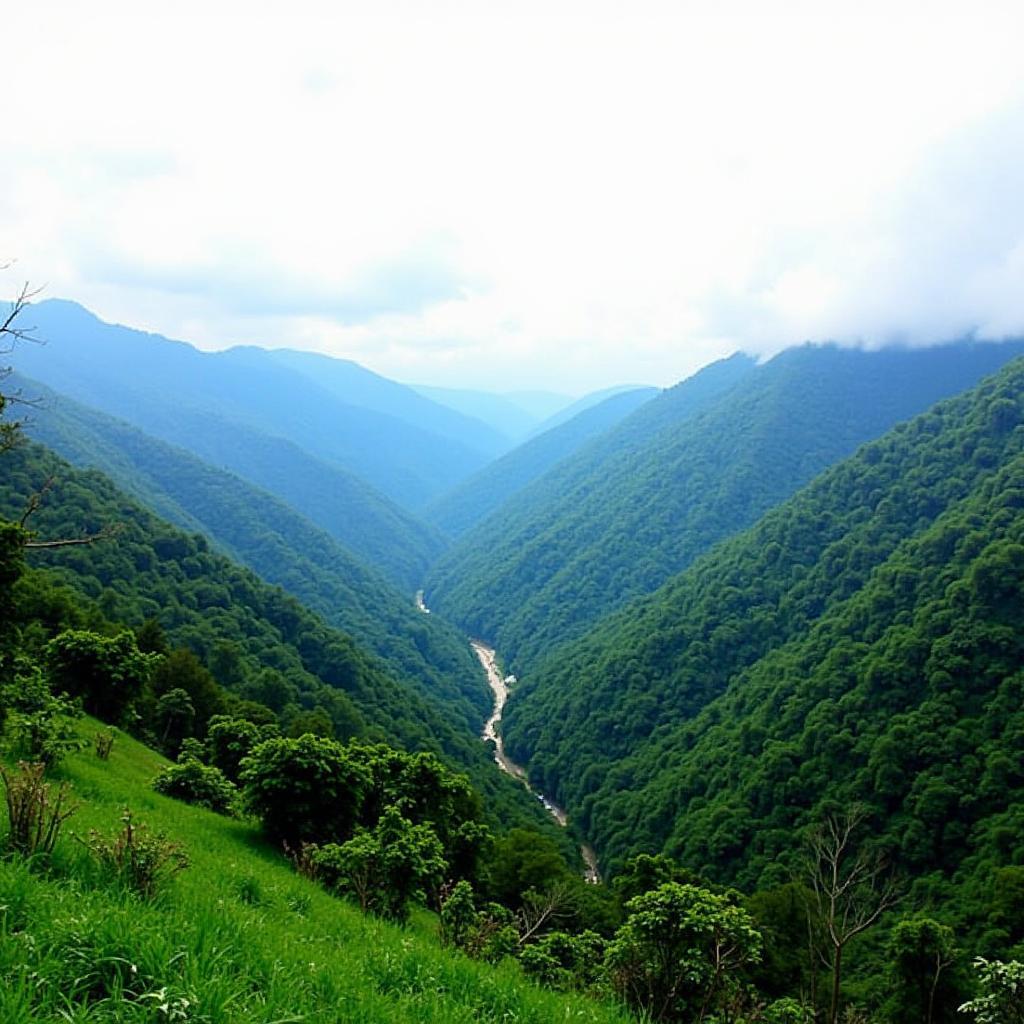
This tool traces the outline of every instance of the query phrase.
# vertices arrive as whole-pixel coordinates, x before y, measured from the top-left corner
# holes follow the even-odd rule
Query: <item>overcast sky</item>
[[[293,0],[260,17],[260,3],[159,4],[166,18],[136,13],[157,4],[40,3],[4,13],[3,158],[0,162],[0,258],[18,261],[0,280],[7,293],[23,278],[46,286],[46,296],[74,298],[106,318],[217,348],[239,343],[310,348],[346,357],[403,381],[494,388],[545,387],[572,393],[625,381],[668,385],[736,348],[767,354],[808,338],[863,344],[927,343],[972,331],[989,338],[1024,332],[1024,3],[843,3],[532,2],[305,2]]]

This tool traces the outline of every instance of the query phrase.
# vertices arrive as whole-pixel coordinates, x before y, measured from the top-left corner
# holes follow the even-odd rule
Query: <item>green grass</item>
[[[118,737],[109,761],[99,761],[90,746],[95,724],[84,725],[90,748],[68,759],[56,777],[68,779],[81,806],[68,824],[49,868],[15,859],[0,861],[0,1020],[5,1024],[40,1021],[101,1022],[190,1022],[196,1024],[315,1022],[555,1022],[560,1021],[625,1022],[631,1019],[622,1009],[590,1000],[547,992],[525,981],[514,962],[493,968],[439,948],[433,915],[420,911],[404,929],[365,916],[292,872],[290,866],[263,842],[253,824],[229,820],[156,794],[149,787],[164,759],[126,737]],[[126,805],[139,820],[183,844],[192,863],[155,902],[144,903],[101,876],[85,847],[70,834],[87,835],[89,828],[112,834]]]

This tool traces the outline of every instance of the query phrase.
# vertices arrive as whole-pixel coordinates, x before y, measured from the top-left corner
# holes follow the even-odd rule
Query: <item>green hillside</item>
[[[117,523],[121,532],[103,543],[28,553],[35,571],[17,584],[25,614],[46,624],[42,637],[36,624],[30,631],[39,645],[54,631],[70,626],[117,623],[137,627],[155,618],[171,644],[190,649],[221,683],[239,695],[268,705],[287,723],[303,713],[320,710],[339,737],[360,736],[387,741],[405,749],[434,751],[469,771],[495,819],[554,829],[548,818],[519,785],[497,771],[466,717],[478,718],[477,710],[392,678],[378,659],[368,654],[346,633],[331,627],[284,592],[211,550],[203,535],[189,535],[156,518],[95,471],[77,470],[37,445],[25,445],[4,454],[0,491],[0,518],[19,519],[31,494],[44,492],[44,500],[31,519],[31,527],[43,538],[77,537]]]
[[[487,463],[491,455],[372,409],[350,405],[259,349],[238,349],[209,353],[160,336],[105,323],[74,303],[51,299],[26,309],[21,318],[47,344],[19,346],[12,360],[17,370],[79,401],[127,421],[153,435],[212,459],[205,446],[234,427],[291,442],[321,461],[346,470],[404,507],[417,507]],[[237,440],[222,447],[223,464],[236,470],[231,451]]]
[[[605,399],[578,412],[567,420],[528,440],[488,465],[448,493],[437,499],[424,509],[424,517],[450,536],[458,536],[488,516],[524,487],[545,473],[590,440],[608,430],[657,394],[655,389],[637,388]]]
[[[10,383],[39,400],[26,431],[75,464],[99,469],[162,517],[191,532],[201,531],[229,556],[290,593],[330,624],[344,630],[380,658],[392,676],[406,680],[449,705],[469,732],[478,732],[492,702],[477,662],[464,638],[437,616],[424,616],[415,610],[410,593],[400,593],[321,530],[283,502],[226,471],[215,468],[183,450],[151,438],[127,424],[92,410],[31,382],[14,378]]]
[[[612,431],[545,476],[467,535],[443,556],[428,580],[430,605],[477,634],[488,637],[520,674],[561,644],[579,636],[608,613],[665,582],[718,541],[748,526],[823,470],[896,423],[969,386],[1024,349],[1020,342],[999,345],[966,343],[918,351],[894,349],[872,352],[809,346],[790,350],[758,368],[738,358],[713,366],[647,404]]]
[[[216,1024],[366,1022],[370,1024],[463,1024],[483,1020],[513,1020],[536,1024],[568,1019],[593,1024],[623,1024],[632,1018],[610,1004],[548,991],[528,982],[512,961],[495,968],[439,946],[436,919],[422,911],[407,928],[373,918],[294,872],[290,864],[262,838],[254,822],[228,819],[152,792],[151,781],[166,761],[127,737],[118,736],[108,762],[97,759],[90,746],[95,724],[88,724],[89,750],[70,757],[57,775],[68,782],[79,809],[67,824],[48,871],[12,856],[0,860],[0,1018],[7,1024],[33,1024],[52,1021]],[[85,838],[91,828],[107,836],[119,828],[126,805],[152,833],[162,832],[185,851],[189,864],[155,901],[145,901],[104,879],[69,830]]]
[[[612,861],[634,850],[665,850],[707,877],[753,887],[779,883],[798,862],[793,836],[836,808],[866,807],[874,840],[912,881],[915,900],[963,927],[986,955],[1024,937],[993,909],[993,880],[1024,862],[1021,686],[1024,642],[1024,361],[1018,360],[973,390],[930,410],[834,467],[747,532],[721,545],[661,589],[609,619],[580,642],[564,648],[529,675],[510,703],[505,737],[515,755],[531,758],[531,773],[564,800]]]

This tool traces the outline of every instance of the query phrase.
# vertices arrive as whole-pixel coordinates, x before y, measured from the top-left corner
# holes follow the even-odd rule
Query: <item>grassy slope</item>
[[[495,969],[441,950],[433,933],[433,917],[423,912],[405,930],[367,917],[294,874],[283,859],[263,844],[253,825],[229,820],[154,794],[148,785],[162,762],[155,753],[120,735],[108,763],[100,762],[90,749],[70,758],[63,769],[82,805],[67,828],[112,832],[126,804],[140,820],[183,843],[192,863],[155,905],[119,893],[91,871],[88,856],[68,835],[62,838],[50,877],[17,861],[0,862],[0,1020],[13,1023],[37,1021],[182,1021],[224,1024],[231,1022],[464,1022],[484,1020],[625,1022],[629,1017],[613,1008],[579,998],[557,996],[527,983],[512,964]]]

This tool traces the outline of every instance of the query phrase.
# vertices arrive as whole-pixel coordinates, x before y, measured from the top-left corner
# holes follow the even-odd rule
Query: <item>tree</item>
[[[56,692],[64,692],[73,697],[80,697],[87,712],[110,724],[120,724],[133,704],[141,695],[159,656],[142,654],[137,648],[134,635],[127,630],[114,637],[107,637],[87,630],[65,630],[46,645],[45,654],[51,687]]]
[[[972,1014],[978,1024],[1024,1024],[1024,964],[1017,961],[1001,962],[978,958],[974,965],[978,975],[979,995],[960,1007],[960,1011]]]
[[[881,857],[857,845],[856,834],[867,817],[866,808],[855,806],[844,814],[828,816],[823,824],[811,831],[808,837],[807,873],[814,896],[813,919],[825,947],[822,957],[831,972],[832,980],[828,1023],[836,1024],[839,1008],[843,953],[849,941],[875,925],[883,914],[897,904],[902,897],[900,886]]]
[[[260,818],[266,833],[298,850],[303,842],[335,842],[350,838],[357,823],[364,792],[370,782],[370,774],[364,766],[355,762],[338,742],[308,734],[297,738],[278,737],[259,744],[241,763],[240,779],[248,808]]]
[[[748,913],[726,897],[693,885],[670,882],[627,902],[628,917],[608,948],[606,963],[613,986],[630,1005],[659,1021],[704,1020],[725,993],[732,972],[761,958],[762,940]]]
[[[156,726],[160,731],[160,747],[172,756],[176,756],[182,741],[191,734],[196,714],[189,692],[181,688],[173,688],[162,695],[157,702],[155,714]]]
[[[955,991],[948,981],[948,969],[956,962],[957,954],[952,929],[929,918],[916,917],[900,920],[893,929],[886,947],[890,973],[895,988],[890,1016],[899,1024],[931,1024],[935,1021],[952,1020],[958,1002]]]
[[[416,899],[422,899],[425,891],[438,885],[447,868],[440,841],[429,826],[414,824],[402,816],[397,807],[388,807],[373,830],[360,829],[353,838],[342,844],[328,844],[313,851],[312,862],[324,884],[334,892],[354,898],[363,910],[397,921],[407,920],[409,903]]]

